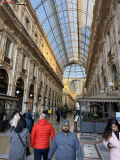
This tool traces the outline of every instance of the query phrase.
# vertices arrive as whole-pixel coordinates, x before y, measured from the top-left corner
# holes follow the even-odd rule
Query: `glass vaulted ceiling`
[[[72,64],[68,66],[67,66],[64,71],[64,78],[68,79],[67,80],[75,78],[73,79],[79,79],[87,77],[86,76],[85,72],[85,68],[82,66],[76,64]]]
[[[64,70],[69,64],[73,64],[77,63],[84,68],[86,67],[87,55],[89,42],[91,31],[91,26],[93,14],[93,8],[95,0],[30,0],[31,3],[34,9],[43,28],[48,39],[55,54],[62,69]],[[71,77],[74,78],[76,77]]]
[[[79,80],[74,80],[69,83],[71,84],[69,84],[71,89],[74,94],[79,94],[83,92],[83,88],[84,82],[83,82]]]

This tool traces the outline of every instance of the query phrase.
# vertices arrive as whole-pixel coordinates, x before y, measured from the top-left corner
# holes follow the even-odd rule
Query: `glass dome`
[[[66,67],[64,71],[63,77],[69,79],[67,80],[72,79],[81,79],[82,77],[84,80],[86,76],[85,72],[85,68],[79,65],[75,64],[71,64],[71,65]]]

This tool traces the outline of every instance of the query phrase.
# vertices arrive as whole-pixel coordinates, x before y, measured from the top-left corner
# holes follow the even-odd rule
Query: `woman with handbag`
[[[28,144],[30,140],[30,134],[28,129],[26,127],[25,129],[26,123],[26,122],[24,118],[22,116],[18,122],[17,127],[11,132],[9,137],[9,141],[11,144],[9,151],[9,159],[7,160],[26,160],[26,156],[30,154],[27,145],[28,147]]]
[[[115,118],[110,118],[112,119],[109,119],[107,126],[105,129],[104,134],[103,132],[102,136],[104,140],[103,139],[103,144],[104,144],[106,148],[110,149],[110,160],[119,160],[120,158],[120,126],[118,122]]]

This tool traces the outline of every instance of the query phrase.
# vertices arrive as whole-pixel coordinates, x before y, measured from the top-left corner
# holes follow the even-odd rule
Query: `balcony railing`
[[[36,79],[34,75],[33,78],[34,81]]]
[[[0,52],[0,63],[4,64],[3,63],[6,65],[6,62],[11,69],[13,66],[13,61],[8,57],[3,53],[5,52]]]
[[[10,64],[10,59],[9,58],[5,56],[4,59],[5,62],[9,64]]]
[[[22,69],[22,66],[19,66],[19,74],[25,76],[26,78],[27,74],[27,69],[26,71],[23,67]]]
[[[24,73],[26,73],[25,69],[22,68],[22,73],[26,74]]]

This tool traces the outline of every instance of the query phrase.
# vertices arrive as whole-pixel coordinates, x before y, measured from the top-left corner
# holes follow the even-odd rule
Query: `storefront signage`
[[[114,97],[112,96],[117,97],[118,97],[118,94],[116,93],[106,93],[106,96],[109,96]]]

